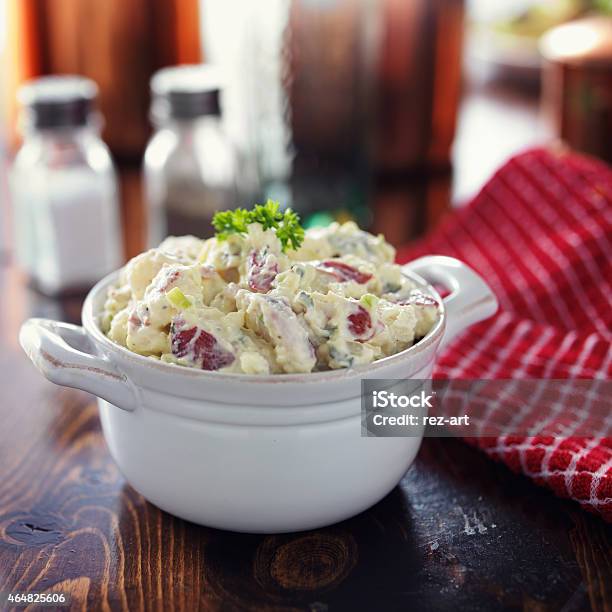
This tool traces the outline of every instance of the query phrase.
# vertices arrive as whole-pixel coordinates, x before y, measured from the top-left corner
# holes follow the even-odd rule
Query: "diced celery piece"
[[[363,295],[360,299],[360,303],[369,309],[375,308],[380,298],[372,294],[368,293]]]
[[[166,297],[171,304],[175,307],[181,309],[186,309],[190,307],[191,303],[185,295],[178,287],[174,287],[173,289],[166,294]]]

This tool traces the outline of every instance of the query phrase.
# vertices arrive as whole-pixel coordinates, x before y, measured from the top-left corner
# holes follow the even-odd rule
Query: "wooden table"
[[[311,532],[277,536],[243,535],[199,527],[166,514],[145,501],[128,486],[110,458],[100,430],[94,398],[82,392],[53,386],[38,374],[17,345],[18,327],[27,316],[42,316],[79,322],[79,299],[58,303],[30,292],[6,256],[0,265],[0,548],[0,591],[65,590],[72,594],[74,609],[113,610],[224,610],[247,609],[284,610],[459,610],[522,609],[537,612],[548,610],[612,609],[612,528],[569,502],[560,500],[458,440],[428,439],[398,488],[374,508],[344,523]],[[492,155],[500,159],[528,142],[535,109],[518,103],[495,104],[495,96],[478,94],[464,105],[456,147],[455,196],[467,197],[487,176]],[[472,144],[488,131],[482,112],[489,112],[489,125],[514,108],[514,125],[522,125],[526,136],[519,142],[498,138],[476,159]],[[407,210],[403,186],[391,186],[382,202],[397,228],[402,226],[395,213]],[[131,255],[138,249],[138,206],[127,207],[125,221],[132,231]],[[138,171],[134,169],[124,182],[124,200],[139,201]]]
[[[14,268],[5,263],[0,277],[2,294],[0,346],[2,397],[0,408],[0,591],[70,591],[74,609],[167,610],[409,610],[484,610],[488,609],[565,610],[609,610],[612,603],[612,528],[569,502],[560,500],[458,440],[428,439],[398,488],[372,509],[344,523],[309,532],[275,536],[235,534],[197,526],[166,514],[144,500],[128,486],[110,458],[102,436],[94,398],[86,393],[54,386],[41,377],[17,345],[17,328],[25,316],[48,316],[78,321],[79,301],[51,302],[29,291]]]

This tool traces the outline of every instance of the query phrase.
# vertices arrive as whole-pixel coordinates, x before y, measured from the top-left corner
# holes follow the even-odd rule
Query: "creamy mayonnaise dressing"
[[[301,248],[284,253],[273,230],[263,230],[260,224],[250,224],[247,235],[234,234],[221,241],[215,238],[204,240],[189,236],[167,238],[160,246],[134,257],[122,270],[118,284],[109,290],[101,322],[103,330],[110,339],[136,353],[171,363],[208,370],[254,374],[310,372],[365,364],[403,350],[428,333],[438,319],[438,303],[430,296],[425,294],[401,273],[401,267],[393,263],[396,251],[380,236],[373,236],[351,223],[307,230]]]

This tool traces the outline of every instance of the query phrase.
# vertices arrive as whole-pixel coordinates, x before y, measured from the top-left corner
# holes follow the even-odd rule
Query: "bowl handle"
[[[21,327],[19,337],[20,344],[28,356],[41,373],[49,380],[60,385],[81,389],[92,393],[125,410],[133,410],[137,405],[135,391],[127,377],[116,371],[108,359],[91,353],[91,343],[83,327],[47,319],[33,318],[26,321]]]
[[[404,268],[419,275],[431,284],[439,283],[447,287],[450,293],[443,299],[447,316],[446,330],[441,344],[445,345],[459,333],[471,325],[492,316],[497,310],[498,306],[497,298],[484,280],[471,268],[457,259],[445,256],[434,255],[420,258],[406,264]]]

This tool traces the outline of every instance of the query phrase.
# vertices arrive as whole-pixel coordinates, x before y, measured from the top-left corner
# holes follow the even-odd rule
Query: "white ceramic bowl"
[[[360,379],[429,379],[439,346],[468,326],[495,313],[498,301],[483,280],[463,263],[449,257],[433,256],[419,259],[404,267],[407,275],[442,303],[439,321],[426,337],[409,349],[363,367],[307,374],[258,376],[202,371],[159,362],[133,353],[109,340],[97,326],[108,286],[116,280],[116,272],[102,280],[90,291],[82,310],[83,327],[42,319],[28,319],[21,328],[20,342],[30,359],[49,380],[61,385],[83,389],[98,396],[102,428],[111,454],[129,483],[148,500],[171,514],[203,525],[244,532],[285,532],[319,527],[348,518],[375,504],[396,486],[416,455],[422,439],[413,437],[374,438],[361,436]],[[446,285],[452,293],[443,300],[423,278]]]

